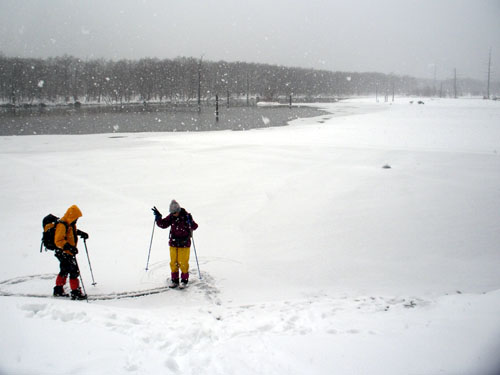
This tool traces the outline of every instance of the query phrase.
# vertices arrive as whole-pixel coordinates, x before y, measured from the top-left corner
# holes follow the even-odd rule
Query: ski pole
[[[197,255],[196,248],[193,235],[191,234],[192,241],[193,243],[193,247],[195,255],[195,257],[197,265],[198,273],[200,281],[202,279],[200,269]]]
[[[85,238],[83,239],[84,243],[86,252],[89,265],[90,270],[93,283],[92,284],[94,287],[96,284],[96,282],[95,282],[93,273],[90,260],[88,251],[86,243],[86,239]]]
[[[198,273],[200,281],[202,279],[199,264],[196,249],[193,233],[193,231],[191,228],[191,226],[192,224],[190,215],[189,214],[187,219],[190,229],[190,235],[192,240],[195,257],[197,265]]]
[[[154,233],[156,221],[156,218],[153,223],[153,227],[152,232],[150,243],[148,255],[147,262],[145,270],[148,271],[148,268],[150,256],[152,245]]]
[[[73,257],[78,270],[79,276],[83,291],[85,296],[87,296],[86,300],[88,304],[88,298],[84,285],[83,279],[81,275],[80,269],[75,255],[74,257]]]

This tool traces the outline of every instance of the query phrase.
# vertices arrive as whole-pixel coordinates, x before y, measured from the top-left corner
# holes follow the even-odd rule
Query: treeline
[[[165,101],[180,102],[196,101],[199,95],[202,101],[213,99],[216,94],[223,97],[229,96],[236,99],[259,98],[266,100],[276,100],[290,97],[307,99],[334,98],[355,95],[372,95],[413,94],[422,89],[417,79],[406,76],[387,75],[379,73],[359,73],[337,72],[261,64],[237,62],[221,62],[204,61],[192,58],[123,60],[115,61],[100,59],[84,60],[70,56],[42,59],[8,57],[0,55],[0,101],[14,105],[53,102],[80,103],[125,103],[149,101],[161,102]]]

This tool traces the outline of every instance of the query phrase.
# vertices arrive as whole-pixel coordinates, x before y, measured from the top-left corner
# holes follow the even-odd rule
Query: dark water
[[[144,132],[203,131],[226,130],[241,130],[277,126],[285,126],[290,120],[324,115],[326,113],[313,108],[303,106],[253,107],[222,107],[219,111],[219,120],[216,122],[215,109],[203,107],[200,113],[196,107],[180,107],[176,108],[156,105],[117,107],[46,108],[40,109],[3,110],[0,114],[0,135],[83,134],[106,133]]]

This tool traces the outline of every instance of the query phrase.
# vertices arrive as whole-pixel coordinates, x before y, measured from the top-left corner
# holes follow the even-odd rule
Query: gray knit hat
[[[169,207],[169,212],[172,213],[177,213],[181,211],[181,207],[177,201],[176,200],[172,200]]]

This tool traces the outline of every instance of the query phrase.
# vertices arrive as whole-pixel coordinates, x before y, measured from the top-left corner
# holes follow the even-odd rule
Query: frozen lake
[[[60,107],[39,109],[5,110],[0,113],[0,135],[66,134],[77,134],[147,132],[198,131],[223,130],[240,130],[287,125],[288,122],[295,119],[319,116],[326,113],[315,108],[300,106],[248,107],[221,107],[219,111],[219,120],[216,121],[215,108],[203,107],[200,113],[196,107],[170,107],[155,105],[137,105],[135,106],[102,106],[75,108]]]

